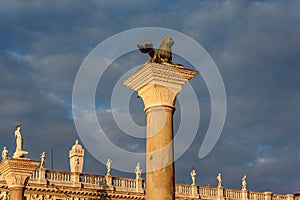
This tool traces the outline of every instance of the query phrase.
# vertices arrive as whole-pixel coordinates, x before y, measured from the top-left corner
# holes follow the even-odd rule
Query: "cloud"
[[[247,173],[248,189],[259,191],[270,190],[276,193],[293,193],[298,190],[299,148],[296,143],[299,139],[299,102],[300,98],[299,85],[299,57],[300,47],[299,31],[299,2],[291,0],[285,1],[180,1],[122,1],[116,0],[107,2],[99,1],[88,1],[78,4],[68,1],[61,2],[39,1],[32,0],[25,3],[17,1],[3,2],[0,9],[1,22],[0,53],[0,131],[1,135],[0,148],[6,145],[12,155],[14,148],[13,130],[19,119],[23,125],[24,149],[30,151],[32,159],[39,159],[39,153],[45,150],[47,154],[46,167],[50,167],[50,153],[53,148],[55,156],[54,168],[68,171],[68,151],[78,136],[72,120],[71,107],[72,89],[77,71],[85,57],[97,44],[112,35],[131,28],[147,26],[157,26],[171,28],[187,34],[203,45],[217,64],[222,75],[228,97],[228,111],[224,130],[216,146],[208,156],[201,160],[197,160],[197,155],[207,129],[210,117],[210,104],[208,91],[202,78],[198,76],[190,81],[198,97],[201,113],[200,125],[197,136],[188,150],[176,163],[176,181],[190,184],[189,170],[194,166],[197,171],[197,182],[201,185],[216,185],[216,175],[221,171],[226,188],[240,188],[241,177]],[[124,56],[113,62],[105,72],[98,85],[95,102],[99,120],[109,138],[122,148],[134,151],[141,151],[144,147],[142,141],[135,140],[127,136],[117,127],[111,115],[111,95],[114,85],[123,74],[133,67],[145,62],[148,58],[137,51]],[[143,104],[140,99],[132,98],[129,105],[132,119],[139,124],[144,124]],[[85,170],[90,173],[104,173],[105,168],[86,151],[86,161]],[[175,116],[175,130],[179,127],[181,110],[178,104]]]

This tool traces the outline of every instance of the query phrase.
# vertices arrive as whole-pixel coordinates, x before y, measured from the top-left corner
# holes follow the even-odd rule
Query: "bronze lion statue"
[[[159,63],[171,63],[173,64],[172,60],[172,56],[171,47],[174,43],[174,41],[169,37],[165,37],[161,43],[158,50],[156,51],[154,50],[153,45],[151,42],[147,42],[143,44],[139,44],[137,45],[139,49],[142,53],[148,53],[151,58],[150,62]]]

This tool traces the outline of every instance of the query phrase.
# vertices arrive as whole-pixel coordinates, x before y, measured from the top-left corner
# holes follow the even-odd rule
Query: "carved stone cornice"
[[[44,198],[47,197],[50,199],[64,198],[68,197],[70,199],[75,198],[98,199],[102,197],[106,198],[127,199],[145,199],[145,197],[143,193],[126,192],[118,192],[111,190],[112,191],[104,190],[98,190],[81,188],[81,189],[74,190],[74,188],[54,187],[50,186],[50,188],[48,188],[41,186],[27,186],[25,192],[25,196],[30,197],[38,198],[43,196]]]
[[[180,87],[190,79],[195,76],[198,72],[199,71],[187,69],[179,65],[172,64],[166,63],[162,64],[154,63],[149,63],[151,62],[147,63],[141,68],[133,74],[126,80],[122,83],[132,89],[136,91],[137,91],[146,84],[153,83],[166,86],[175,87]]]

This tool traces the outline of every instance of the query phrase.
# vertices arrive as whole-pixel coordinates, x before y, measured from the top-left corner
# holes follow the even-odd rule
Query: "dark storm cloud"
[[[274,192],[293,193],[299,188],[299,180],[300,150],[296,142],[300,140],[298,127],[300,94],[299,87],[300,61],[299,57],[300,51],[300,3],[296,1],[166,1],[87,1],[74,3],[73,1],[22,1],[1,2],[0,13],[0,73],[0,147],[7,145],[11,155],[14,148],[13,130],[15,125],[19,119],[23,125],[24,149],[30,151],[33,159],[38,159],[40,152],[47,151],[48,159],[52,148],[55,153],[55,168],[68,171],[68,150],[78,137],[72,120],[71,105],[72,88],[76,73],[85,57],[98,43],[114,34],[131,28],[147,26],[157,26],[176,29],[191,36],[204,46],[217,64],[224,80],[228,99],[228,111],[224,130],[217,144],[211,153],[202,160],[196,159],[210,119],[210,104],[207,91],[200,76],[194,78],[191,82],[197,94],[201,108],[201,120],[198,134],[190,148],[176,163],[176,182],[190,183],[189,171],[194,166],[197,170],[197,182],[201,185],[215,185],[217,172],[222,172],[224,186],[228,188],[240,188],[240,182],[243,175],[248,174],[248,189],[260,191],[269,190]],[[96,99],[99,120],[113,141],[127,150],[138,151],[143,150],[143,144],[138,145],[125,135],[120,141],[121,131],[115,125],[109,112],[110,106],[111,91],[118,78],[130,68],[146,61],[147,57],[134,52],[113,63],[106,72],[106,76],[99,82]],[[141,126],[144,122],[141,101],[132,98],[130,107],[132,118]],[[104,173],[105,167],[87,153],[85,170],[90,173]],[[174,122],[179,123],[180,119],[177,111]],[[50,167],[49,158],[46,166]]]
[[[299,149],[295,150],[295,143],[299,138],[299,129],[297,119],[299,115],[299,56],[299,28],[294,25],[300,22],[299,13],[293,8],[299,8],[299,2],[289,1],[284,3],[272,2],[252,2],[246,3],[228,1],[224,3],[210,4],[195,10],[186,17],[187,21],[186,26],[191,29],[190,34],[202,41],[208,46],[223,76],[228,97],[228,106],[227,119],[223,133],[216,147],[208,158],[202,160],[204,169],[199,172],[208,171],[210,166],[222,165],[213,168],[223,172],[227,187],[237,187],[244,173],[250,173],[249,181],[254,181],[250,189],[261,190],[268,190],[286,192],[294,192],[299,187],[287,177],[294,177],[299,164],[293,161],[295,154]],[[215,178],[210,175],[202,178],[215,184]],[[274,178],[281,170],[286,178]],[[281,186],[279,179],[284,180],[286,187]],[[200,29],[193,29],[197,24]],[[210,160],[215,158],[217,161]],[[289,161],[288,165],[284,164]],[[219,154],[216,152],[224,152]]]

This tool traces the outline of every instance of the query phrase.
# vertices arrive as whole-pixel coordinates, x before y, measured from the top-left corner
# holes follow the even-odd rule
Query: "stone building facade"
[[[146,191],[145,180],[139,177],[137,172],[137,178],[128,178],[111,176],[110,174],[105,175],[87,174],[82,173],[82,169],[84,158],[84,151],[80,144],[79,145],[77,140],[76,142],[70,151],[70,172],[66,172],[47,169],[42,166],[33,171],[28,181],[24,183],[25,187],[24,194],[26,200],[110,200],[133,199],[145,199],[145,195]],[[223,188],[220,173],[217,178],[218,180],[218,187],[202,186],[196,185],[194,182],[196,174],[191,171],[191,176],[192,184],[176,184],[176,199],[192,200],[193,199],[218,200],[299,200],[297,194],[274,194],[271,192],[256,192],[247,190],[246,187],[241,190]],[[3,175],[0,175],[0,200],[8,200],[10,194],[8,185]],[[5,160],[11,161],[16,159],[10,158],[5,158]]]

